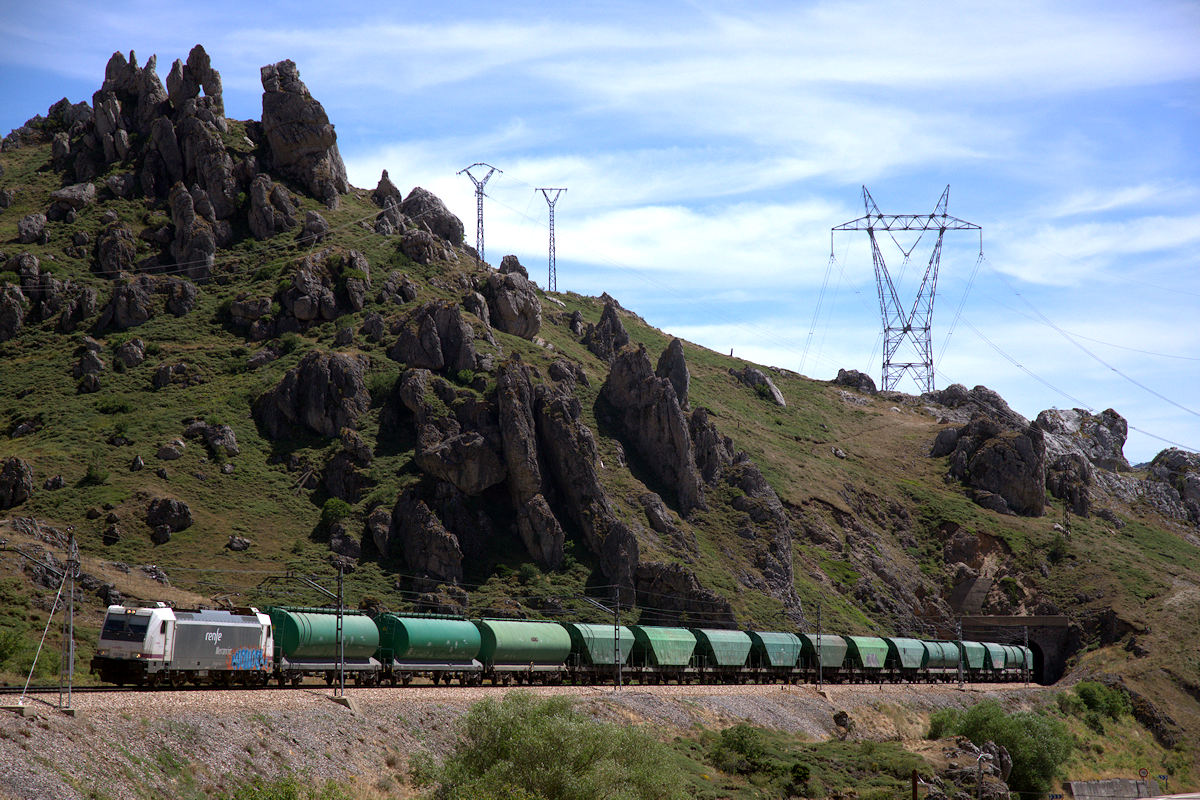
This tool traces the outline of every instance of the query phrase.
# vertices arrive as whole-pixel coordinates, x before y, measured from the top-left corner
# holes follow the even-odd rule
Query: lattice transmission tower
[[[475,186],[475,191],[477,203],[477,235],[476,239],[477,265],[484,263],[484,230],[483,211],[484,187],[495,172],[504,172],[488,164],[477,162],[455,173],[460,175],[465,173]],[[477,168],[488,168],[487,174],[481,179],[472,174],[470,170]]]
[[[980,226],[949,215],[947,209],[950,188],[948,184],[931,214],[882,214],[866,187],[861,187],[866,215],[831,229],[831,259],[833,250],[833,234],[838,231],[867,231],[871,244],[874,268],[883,324],[882,390],[893,390],[903,375],[910,372],[918,385],[926,392],[935,390],[935,380],[931,334],[932,318],[944,233],[956,230],[980,230],[980,254],[982,258],[982,234]],[[877,233],[886,232],[903,254],[906,263],[926,231],[937,231],[937,237],[919,289],[910,311],[906,313],[879,246]],[[921,231],[917,239],[907,251],[895,238],[894,231]],[[896,361],[897,350],[906,340],[910,341],[919,361]]]
[[[568,190],[564,188],[538,188],[545,198],[549,207],[549,246],[547,291],[556,292],[556,251],[555,228],[555,205],[561,193]]]

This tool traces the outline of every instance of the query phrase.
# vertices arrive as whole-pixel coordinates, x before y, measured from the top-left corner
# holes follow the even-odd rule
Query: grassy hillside
[[[357,427],[375,456],[364,474],[370,484],[351,505],[347,526],[357,537],[371,508],[393,506],[399,493],[423,479],[415,460],[415,434],[386,422],[395,385],[405,366],[386,355],[394,334],[376,344],[357,332],[369,313],[395,324],[420,303],[439,298],[454,301],[490,271],[460,247],[451,259],[421,265],[399,251],[396,240],[370,230],[379,209],[364,190],[352,190],[333,211],[292,185],[299,211],[319,211],[331,227],[328,246],[357,250],[368,259],[375,288],[392,269],[402,271],[418,285],[418,299],[402,306],[377,302],[374,288],[364,309],[266,342],[252,342],[230,324],[229,305],[240,297],[273,297],[313,249],[286,233],[258,242],[235,216],[232,245],[217,251],[212,277],[200,283],[195,309],[180,317],[161,311],[129,331],[95,330],[96,314],[69,335],[29,318],[0,351],[0,458],[18,457],[34,468],[34,491],[28,501],[1,513],[0,536],[31,553],[41,546],[62,557],[59,543],[18,530],[10,520],[33,517],[44,530],[75,531],[85,570],[132,600],[247,604],[320,602],[315,593],[298,585],[259,586],[265,578],[292,569],[332,583],[335,572],[320,515],[329,495],[312,480],[341,446],[337,439],[307,433],[272,442],[256,425],[251,405],[315,348],[364,356],[372,405]],[[1111,501],[1117,523],[1094,516],[1073,518],[1069,538],[1055,528],[1064,512],[1056,499],[1041,518],[999,515],[973,503],[960,483],[945,480],[948,459],[928,456],[940,414],[918,398],[861,394],[830,383],[764,367],[788,402],[777,407],[729,374],[750,364],[685,342],[692,408],[706,407],[719,430],[751,457],[782,502],[792,529],[794,588],[807,623],[843,633],[949,634],[955,611],[946,603],[956,580],[943,553],[947,530],[957,526],[988,542],[998,578],[984,610],[999,613],[1062,613],[1071,617],[1079,646],[1070,663],[1077,674],[1113,675],[1142,699],[1166,736],[1186,745],[1200,743],[1200,551],[1196,527],[1160,518],[1147,504]],[[619,519],[637,527],[642,561],[684,561],[702,585],[729,600],[739,624],[763,628],[790,627],[783,600],[760,590],[759,543],[738,534],[737,491],[722,483],[709,489],[709,507],[683,519],[666,491],[598,411],[609,364],[589,351],[567,324],[573,311],[596,325],[605,306],[599,298],[540,293],[544,324],[533,342],[495,330],[496,349],[546,374],[552,361],[564,357],[579,364],[589,381],[574,388],[603,465],[598,474]],[[0,188],[15,190],[11,205],[0,213],[0,283],[20,284],[12,259],[27,251],[58,280],[96,288],[103,308],[113,284],[93,272],[94,246],[113,215],[136,231],[159,229],[171,220],[162,202],[117,199],[104,191],[71,222],[50,222],[45,243],[19,244],[17,223],[27,214],[46,211],[50,192],[71,181],[51,168],[51,145],[46,139],[0,153]],[[484,551],[465,560],[461,586],[438,589],[465,598],[466,613],[568,614],[597,620],[600,613],[577,597],[607,583],[596,558],[570,529],[563,566],[551,571],[531,562],[511,528],[500,525]],[[0,563],[0,678],[9,683],[22,679],[55,590],[31,583],[23,560],[9,551]],[[346,580],[347,601],[405,611],[430,591],[399,555],[381,557],[368,536]],[[219,457],[191,439],[177,461],[154,457],[195,419],[232,427],[241,453]],[[151,543],[146,503],[164,495],[186,501],[195,522],[160,546]],[[695,537],[696,553],[690,556],[646,528],[638,496],[661,493],[676,526]],[[105,367],[96,393],[79,392],[72,371],[83,334],[96,338]],[[620,316],[631,338],[656,360],[672,338],[626,310]],[[86,663],[103,606],[95,590],[82,595],[80,663]],[[484,372],[446,377],[484,402],[494,402],[496,375]],[[186,361],[198,382],[154,389],[156,367]],[[146,362],[120,370],[112,354],[135,336],[146,344]],[[231,121],[223,142],[238,157],[256,152],[243,123]],[[507,518],[486,492],[467,503],[502,522]],[[282,355],[254,370],[247,360],[268,345]],[[170,586],[150,580],[137,568],[149,563],[167,572]],[[252,541],[244,553],[226,548],[231,535]],[[116,523],[121,540],[105,545],[103,532]],[[356,331],[349,345],[334,344],[343,327]],[[162,249],[139,237],[139,257]],[[42,482],[58,474],[65,488],[45,490]],[[637,606],[624,614],[634,622],[645,609]],[[129,469],[136,455],[147,468]]]

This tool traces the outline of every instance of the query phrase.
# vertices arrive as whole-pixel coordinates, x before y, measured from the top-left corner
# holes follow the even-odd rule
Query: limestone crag
[[[1115,471],[1129,471],[1131,467],[1122,452],[1128,433],[1128,425],[1125,419],[1112,408],[1095,415],[1083,409],[1060,410],[1052,409],[1039,413],[1034,423],[1045,433],[1047,458],[1054,458],[1071,453],[1078,453],[1098,468]]]
[[[974,489],[974,500],[981,505],[1002,513],[1012,513],[1024,516],[1040,516],[1044,511],[1046,479],[1044,435],[1041,428],[1031,425],[1014,428],[997,418],[978,413],[961,429],[945,429],[939,433],[930,454],[934,457],[950,455],[949,475]]]
[[[626,446],[634,449],[657,480],[675,493],[680,512],[685,516],[693,510],[706,508],[702,483],[693,454],[688,422],[681,409],[670,379],[655,376],[644,347],[622,349],[614,360],[608,377],[601,389],[601,396],[615,411]]]
[[[11,456],[0,461],[0,510],[5,510],[20,505],[29,499],[34,490],[33,471],[29,464],[17,457]]]
[[[421,187],[415,187],[400,205],[401,213],[412,220],[416,225],[454,247],[463,245],[464,227],[460,219],[454,215],[436,195]]]
[[[655,373],[657,377],[669,380],[673,388],[680,407],[684,409],[688,408],[688,394],[690,386],[690,375],[685,359],[681,340],[673,337],[668,346],[660,356],[656,366]]]
[[[946,423],[967,424],[976,413],[982,413],[995,419],[1000,423],[1010,428],[1023,428],[1030,424],[1029,420],[1012,410],[1000,395],[981,384],[968,391],[963,384],[953,384],[945,389],[922,394],[919,399],[926,403],[931,413]]]
[[[1195,525],[1200,525],[1200,454],[1190,452],[1173,447],[1161,451],[1152,461],[1148,469],[1150,478],[1147,485],[1158,483],[1160,492],[1182,510],[1182,514],[1173,508],[1169,516],[1179,519],[1185,519]]]
[[[444,301],[431,301],[420,306],[409,313],[394,331],[399,337],[387,352],[390,357],[411,367],[455,374],[463,370],[476,369],[478,360],[474,345],[474,332],[471,326],[463,317],[461,306]]]
[[[588,324],[582,337],[582,343],[595,355],[605,361],[611,362],[619,351],[629,343],[629,336],[618,316],[616,301],[606,303],[600,319],[596,325]]]
[[[254,403],[253,415],[267,437],[277,440],[289,435],[291,426],[301,426],[317,434],[329,437],[337,436],[343,428],[356,428],[359,417],[369,408],[370,398],[364,380],[366,366],[363,360],[346,354],[312,350],[302,359],[297,367],[287,372],[280,383],[260,396]]]
[[[874,394],[878,391],[872,378],[868,375],[857,370],[853,370],[839,369],[837,376],[833,381],[834,385],[839,385],[854,389],[866,394]]]
[[[268,174],[259,173],[250,184],[249,199],[248,222],[250,230],[256,239],[263,240],[292,229],[297,225],[297,208],[286,188],[282,184],[274,183]]]
[[[530,556],[543,565],[556,569],[562,562],[565,534],[545,497],[546,488],[538,445],[535,415],[535,397],[530,368],[514,360],[503,363],[499,369],[496,394],[504,457],[507,468],[509,493],[517,515],[518,533]]]
[[[262,128],[270,154],[272,168],[280,174],[298,181],[308,192],[331,208],[338,208],[338,196],[349,191],[345,168],[336,143],[336,134],[321,104],[314,98],[301,80],[295,63],[289,60],[261,67],[261,81],[264,89],[263,98]]]
[[[387,543],[383,549],[387,552],[400,552],[411,570],[441,581],[459,582],[462,578],[462,566],[463,554],[457,537],[446,529],[424,500],[417,497],[414,491],[410,489],[401,494],[393,509]]]
[[[507,255],[502,260],[500,271],[489,274],[480,289],[487,300],[490,323],[499,330],[531,341],[540,332],[542,308],[534,285],[528,279],[527,272],[515,256]]]

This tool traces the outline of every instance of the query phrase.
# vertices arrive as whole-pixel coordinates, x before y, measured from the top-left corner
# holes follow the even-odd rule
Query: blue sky
[[[113,50],[158,56],[161,77],[199,41],[223,77],[227,115],[243,119],[261,116],[260,66],[290,57],[335,124],[352,184],[373,188],[383,167],[404,192],[418,184],[436,192],[474,231],[474,186],[456,171],[479,160],[504,170],[488,183],[485,216],[488,261],[516,253],[541,285],[546,282],[547,206],[535,186],[567,186],[556,210],[558,289],[612,295],[660,328],[713,348],[828,380],[843,366],[880,376],[880,314],[866,234],[838,233],[830,263],[830,228],[863,215],[861,185],[866,185],[884,213],[928,213],[949,183],[949,213],[982,226],[985,257],[977,273],[978,236],[947,233],[932,327],[939,389],[953,382],[991,387],[1028,418],[1049,407],[1116,408],[1132,426],[1125,455],[1139,463],[1170,443],[1200,449],[1200,4],[1194,2],[972,3],[964,10],[885,2],[599,3],[580,8],[534,3],[125,3],[51,2],[10,6],[0,19],[0,129],[7,131],[62,97],[90,100]],[[907,269],[896,247],[883,252],[907,305],[931,251],[929,238],[917,243]]]

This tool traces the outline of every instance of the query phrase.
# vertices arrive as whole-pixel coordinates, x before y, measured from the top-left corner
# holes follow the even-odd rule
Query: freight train
[[[321,677],[330,685],[342,674],[358,686],[408,685],[415,679],[466,685],[492,684],[709,683],[922,682],[956,681],[993,682],[1029,680],[1034,661],[1029,647],[988,642],[923,640],[912,638],[579,623],[386,613],[376,615],[325,608],[270,607],[264,610],[177,610],[160,603],[153,607],[109,606],[90,668],[103,682],[153,687],[195,685],[234,686],[299,685],[305,677]]]

